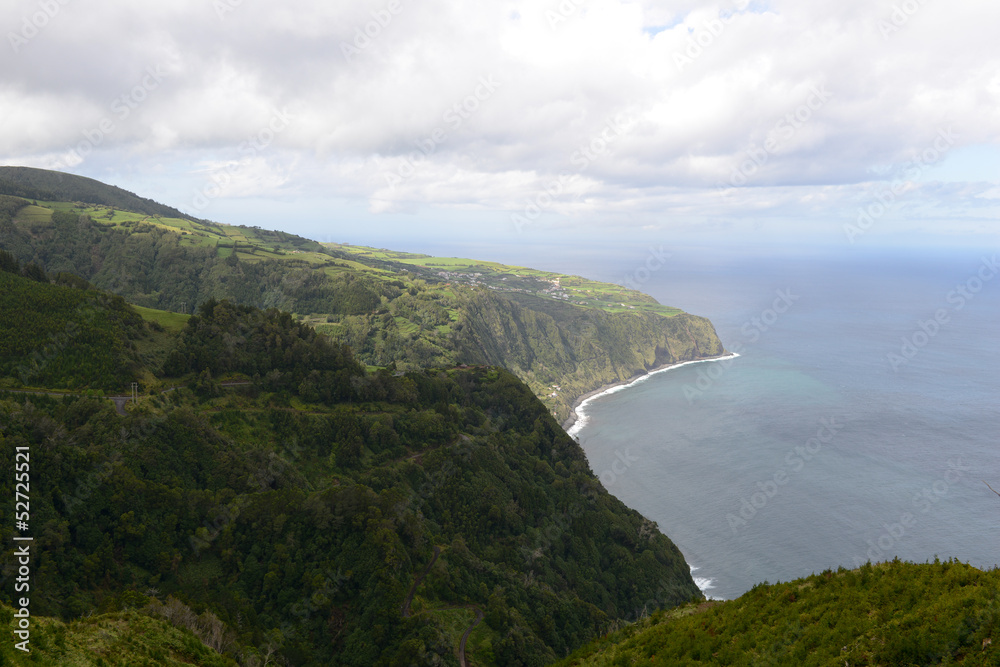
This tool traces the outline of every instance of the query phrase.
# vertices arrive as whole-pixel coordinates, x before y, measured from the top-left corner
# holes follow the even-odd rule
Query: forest
[[[33,613],[69,624],[91,613],[172,618],[219,654],[242,664],[261,664],[267,655],[295,665],[457,664],[455,646],[478,612],[482,616],[467,649],[475,664],[545,665],[636,614],[646,604],[674,606],[700,596],[678,549],[651,524],[604,491],[580,450],[520,379],[499,367],[366,371],[346,348],[277,310],[261,310],[224,301],[206,301],[178,334],[162,368],[151,370],[162,381],[120,416],[109,401],[94,396],[0,393],[0,465],[12,467],[15,447],[28,447],[32,454],[32,526],[36,547]],[[59,331],[59,320],[79,319],[76,302],[101,292],[41,282],[6,272],[13,293],[26,289],[49,317],[46,331]],[[104,317],[113,305],[97,300],[102,331],[127,341],[149,329],[127,305],[115,328]],[[80,334],[64,342],[76,358],[96,354],[108,340]],[[88,381],[60,366],[68,386]]]

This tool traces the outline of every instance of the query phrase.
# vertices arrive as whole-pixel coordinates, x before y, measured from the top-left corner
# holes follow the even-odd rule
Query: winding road
[[[427,575],[441,553],[441,548],[435,545],[434,550],[433,557],[424,570],[415,580],[403,603],[401,611],[403,617],[410,617],[410,605],[417,589]]]
[[[468,667],[468,664],[466,660],[466,644],[469,637],[472,632],[484,618],[484,614],[478,606],[470,605],[465,608],[475,609],[476,619],[469,628],[467,628],[461,640],[459,650],[459,658],[461,667]]]

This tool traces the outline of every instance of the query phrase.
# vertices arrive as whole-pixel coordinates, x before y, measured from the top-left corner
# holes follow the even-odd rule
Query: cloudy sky
[[[523,243],[569,233],[601,243],[628,237],[827,244],[956,243],[996,245],[1000,204],[1000,3],[984,0],[665,1],[573,0],[552,1],[350,0],[344,2],[239,0],[173,0],[161,3],[65,0],[7,0],[0,14],[5,37],[0,60],[0,162],[59,169],[107,181],[205,218],[295,231],[315,238],[387,245],[393,238],[502,239]]]

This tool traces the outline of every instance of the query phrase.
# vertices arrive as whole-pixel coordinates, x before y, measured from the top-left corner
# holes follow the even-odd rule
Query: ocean
[[[683,365],[588,402],[585,425],[575,431],[593,469],[610,492],[654,522],[678,545],[707,596],[734,599],[758,583],[784,581],[830,569],[898,558],[918,562],[954,558],[985,569],[1000,563],[1000,499],[984,482],[1000,491],[1000,274],[992,252],[926,251],[915,253],[756,258],[689,253],[654,271],[636,271],[642,256],[573,268],[571,260],[553,269],[621,283],[623,275],[644,278],[641,288],[662,302],[711,319],[727,349],[740,353],[735,359]]]
[[[919,563],[952,557],[984,569],[1000,564],[1000,500],[983,481],[1000,491],[1000,278],[993,264],[997,249],[867,251],[863,240],[856,246],[843,245],[834,251],[773,251],[715,246],[650,248],[628,244],[589,246],[585,243],[457,245],[409,249],[444,256],[476,257],[618,283],[631,283],[664,303],[710,319],[726,348],[739,353],[736,359],[682,365],[588,402],[585,425],[575,431],[593,469],[610,492],[654,522],[682,551],[700,588],[711,598],[734,599],[760,582],[785,581],[830,569],[899,558]]]

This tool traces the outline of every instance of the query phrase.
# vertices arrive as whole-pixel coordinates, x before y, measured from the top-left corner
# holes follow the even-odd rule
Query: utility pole
[[[138,384],[137,382],[131,382],[132,392],[132,400],[134,404],[137,404]]]

